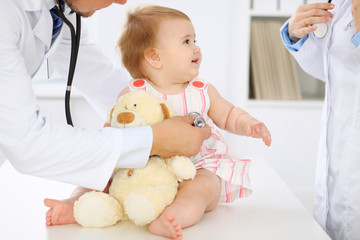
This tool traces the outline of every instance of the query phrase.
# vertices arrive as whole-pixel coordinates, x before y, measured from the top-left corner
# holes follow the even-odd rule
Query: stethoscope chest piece
[[[313,34],[315,37],[320,39],[325,37],[328,31],[328,24],[326,23],[322,23],[318,24],[314,24],[318,27],[317,28],[313,33]]]
[[[196,112],[191,112],[187,115],[189,116],[190,115],[194,115],[195,117],[193,124],[195,126],[201,128],[205,127],[206,123],[205,119],[202,117],[200,113]]]

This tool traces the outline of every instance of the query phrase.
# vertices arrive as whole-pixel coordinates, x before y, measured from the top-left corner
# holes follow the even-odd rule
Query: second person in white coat
[[[314,216],[318,222],[333,240],[358,240],[360,235],[360,146],[358,142],[360,138],[360,35],[360,0],[333,0],[332,3],[317,3],[300,6],[296,12],[282,28],[281,32],[284,43],[305,71],[326,83],[326,93],[323,113],[321,134],[316,175],[315,193]],[[319,39],[313,35],[317,23],[328,23],[328,30],[324,38]]]

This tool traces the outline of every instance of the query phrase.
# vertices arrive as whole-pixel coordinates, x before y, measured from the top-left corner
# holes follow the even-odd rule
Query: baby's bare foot
[[[73,216],[73,207],[75,199],[69,199],[61,201],[52,199],[45,199],[44,202],[45,206],[51,208],[47,211],[46,216],[46,224],[47,226],[58,225],[76,223],[76,222]]]
[[[149,231],[153,234],[158,235],[169,238],[174,239],[182,240],[183,239],[182,230],[180,225],[175,218],[175,216],[173,212],[163,212],[157,219],[150,223],[149,227]]]

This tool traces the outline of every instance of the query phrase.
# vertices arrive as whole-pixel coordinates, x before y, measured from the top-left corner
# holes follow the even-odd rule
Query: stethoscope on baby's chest
[[[76,30],[74,27],[72,23],[65,17],[64,13],[64,9],[62,5],[60,4],[58,0],[56,0],[56,5],[57,11],[59,16],[65,24],[69,27],[71,35],[71,51],[69,69],[67,82],[67,86],[65,96],[65,112],[67,123],[72,126],[73,126],[70,109],[70,101],[71,89],[74,75],[76,66],[77,59],[79,48],[80,43],[81,23],[81,17],[77,12],[76,15]]]

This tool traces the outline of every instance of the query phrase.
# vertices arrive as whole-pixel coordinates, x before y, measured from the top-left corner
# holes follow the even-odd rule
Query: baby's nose
[[[123,124],[127,124],[133,122],[135,118],[135,115],[133,113],[129,112],[123,112],[118,114],[117,119],[118,123]]]

